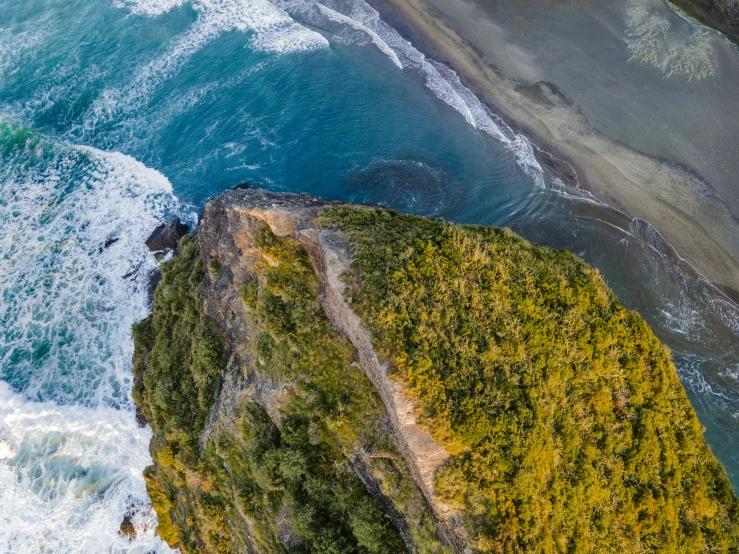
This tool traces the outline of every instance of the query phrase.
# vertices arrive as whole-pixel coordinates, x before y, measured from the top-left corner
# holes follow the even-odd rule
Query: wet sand
[[[492,109],[528,135],[534,144],[569,162],[576,170],[579,183],[600,199],[654,225],[688,263],[735,299],[739,298],[739,120],[739,50],[719,34],[684,20],[658,0],[608,3],[601,0],[579,0],[564,3],[541,0],[523,0],[513,3],[490,0],[385,0],[422,37],[431,56],[442,57]]]

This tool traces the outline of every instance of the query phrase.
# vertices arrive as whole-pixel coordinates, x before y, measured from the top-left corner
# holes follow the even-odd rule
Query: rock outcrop
[[[221,444],[243,442],[244,414],[256,404],[271,421],[275,437],[282,433],[296,402],[315,402],[312,390],[320,390],[319,377],[295,373],[264,352],[260,341],[288,345],[287,358],[316,357],[320,363],[322,352],[283,335],[265,320],[263,298],[274,298],[266,270],[296,265],[302,273],[305,263],[326,266],[316,242],[315,212],[333,203],[305,196],[269,193],[263,190],[239,188],[222,194],[204,207],[201,227],[173,259],[182,266],[203,313],[223,335],[227,363],[198,439],[201,456],[214,446],[225,465],[211,458],[206,465],[222,480],[232,479],[237,492],[245,479],[264,489],[265,498],[277,484],[264,485],[250,472],[237,472]],[[349,390],[368,397],[358,402],[348,396],[339,402],[354,414],[348,420],[339,414],[339,428],[333,428],[335,417],[318,406],[307,428],[311,445],[325,451],[340,449],[332,455],[338,473],[330,479],[355,481],[375,503],[371,508],[354,492],[340,501],[365,505],[360,521],[349,513],[348,529],[339,521],[330,520],[330,526],[362,544],[370,552],[439,552],[464,552],[470,550],[456,537],[464,534],[448,524],[451,518],[427,500],[434,498],[419,488],[421,476],[428,481],[435,462],[419,450],[412,454],[406,442],[411,426],[399,427],[399,416],[386,412],[356,359],[372,359],[368,351],[357,354],[342,333],[341,322],[334,322],[327,312],[314,322],[317,327],[327,326],[318,335],[336,355],[342,353],[349,358],[342,364]],[[165,437],[179,434],[157,406],[150,379],[163,364],[180,373],[183,358],[202,348],[197,338],[163,355],[177,361],[173,366],[152,361],[151,339],[136,340],[134,397],[154,430],[151,453],[156,462],[147,478],[154,506],[160,514],[160,534],[173,546],[188,551],[217,551],[226,542],[232,543],[232,551],[267,552],[308,548],[302,541],[311,540],[312,530],[296,530],[295,499],[286,490],[280,505],[260,508],[258,517],[243,505],[238,493],[230,499],[228,490],[219,492],[219,505],[232,503],[225,534],[222,515],[215,519],[209,509],[214,493],[196,476],[203,464],[190,467],[179,452],[187,443],[174,444]],[[342,301],[317,269],[310,268],[304,282],[285,285],[318,290],[314,308],[339,306]],[[167,340],[177,343],[199,334],[198,323],[181,336],[166,330]],[[149,319],[141,323],[134,337],[156,333]],[[157,294],[174,285],[165,266]],[[177,376],[179,390],[165,389],[179,398],[189,390]],[[408,464],[405,455],[414,455],[419,464],[417,469]],[[173,309],[180,319],[182,300],[174,299]],[[292,308],[301,311],[314,309],[309,302]],[[274,252],[263,241],[281,241]],[[280,245],[294,253],[280,259]],[[192,280],[199,273],[196,265],[202,264],[201,284]],[[430,453],[433,441],[426,435],[425,453]],[[344,304],[338,317],[352,317]],[[178,494],[171,499],[166,495],[173,485]],[[348,250],[330,252],[348,259]],[[277,509],[266,523],[264,511]],[[383,386],[391,386],[386,377],[377,375]],[[352,333],[362,326],[354,316]],[[219,521],[220,532],[207,531]],[[375,373],[384,369],[377,365],[367,369]],[[388,390],[379,395],[390,399],[393,393]],[[197,264],[192,258],[192,249],[197,248]],[[372,342],[365,333],[363,348]],[[320,508],[322,499],[308,502]],[[436,458],[444,457],[437,445]]]
[[[136,530],[133,524],[129,515],[125,515],[120,526],[120,532],[131,540],[136,538],[137,534]]]
[[[145,242],[148,248],[153,251],[160,251],[168,249],[174,250],[183,236],[188,233],[189,229],[188,225],[182,223],[178,217],[157,227]],[[109,245],[106,243],[106,247]]]
[[[206,311],[222,328],[229,329],[229,342],[240,345],[248,342],[248,327],[237,319],[238,306],[242,301],[238,293],[239,285],[249,279],[252,264],[253,232],[262,224],[266,224],[275,236],[296,238],[305,249],[319,279],[321,304],[333,327],[349,339],[356,350],[361,366],[384,402],[392,435],[419,488],[432,508],[442,536],[457,553],[472,552],[460,515],[435,495],[434,478],[437,468],[447,460],[448,454],[416,420],[414,408],[400,384],[388,377],[388,361],[379,359],[373,348],[371,336],[358,316],[350,309],[343,296],[345,285],[340,279],[351,263],[349,243],[339,232],[317,228],[315,217],[317,211],[333,204],[313,197],[268,192],[261,189],[227,191],[207,205],[204,211],[203,224],[198,233],[203,259],[210,265],[214,259],[223,270],[221,277],[212,281],[206,289]],[[278,424],[279,405],[284,402],[289,384],[272,387],[262,382],[253,384],[250,392]],[[221,399],[219,408],[236,405],[236,401]],[[367,454],[360,452],[354,462],[368,459]],[[218,414],[218,419],[228,419],[227,412]],[[229,317],[233,318],[230,324],[225,320]],[[232,390],[231,395],[242,393]]]

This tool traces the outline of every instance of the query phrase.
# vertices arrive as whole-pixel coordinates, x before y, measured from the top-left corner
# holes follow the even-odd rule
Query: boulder
[[[129,540],[135,539],[137,534],[134,526],[129,515],[127,513],[124,517],[122,522],[120,526],[120,532],[129,538]]]
[[[138,406],[136,408],[135,415],[135,419],[138,427],[140,428],[144,428],[146,427],[148,423],[142,409]]]
[[[167,223],[159,226],[155,229],[146,241],[147,247],[152,251],[159,251],[167,249],[176,249],[180,240],[189,230],[188,225],[181,223],[180,218],[175,218]]]

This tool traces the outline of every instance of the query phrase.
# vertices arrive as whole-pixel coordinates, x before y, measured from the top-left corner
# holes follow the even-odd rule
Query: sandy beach
[[[465,0],[386,0],[396,12],[424,37],[431,55],[441,56],[462,78],[465,83],[495,111],[542,149],[568,162],[575,168],[580,185],[589,190],[599,199],[653,225],[695,269],[735,299],[739,297],[739,225],[736,178],[733,171],[739,161],[734,140],[717,156],[707,156],[700,148],[715,148],[704,139],[713,127],[735,138],[733,127],[711,122],[707,117],[721,118],[727,102],[723,97],[710,115],[695,113],[698,123],[706,122],[706,129],[698,128],[694,137],[665,123],[664,128],[651,124],[647,133],[630,133],[618,114],[610,122],[602,118],[595,125],[589,117],[599,115],[591,106],[600,106],[606,113],[615,107],[606,87],[583,96],[583,105],[590,101],[589,111],[563,91],[557,83],[542,77],[534,55],[525,49],[527,37],[521,35],[521,45],[512,44],[501,31],[500,15],[494,21],[492,3],[483,5]],[[670,107],[676,114],[687,113],[679,102],[685,102],[690,111],[690,93],[714,94],[716,68],[703,63],[704,53],[689,45],[696,40],[694,35],[685,41],[692,50],[675,59],[660,59],[662,74],[653,80],[662,87],[661,79],[684,95]],[[644,113],[626,114],[645,121],[664,99],[648,97],[646,87],[629,100]],[[709,55],[729,57],[729,63],[735,63],[727,46],[728,55],[722,50]],[[722,37],[711,37],[712,44],[724,49]],[[629,71],[647,71],[637,64],[624,67]],[[679,71],[681,81],[666,81]],[[725,117],[736,119],[734,111]],[[526,18],[516,17],[512,23]]]

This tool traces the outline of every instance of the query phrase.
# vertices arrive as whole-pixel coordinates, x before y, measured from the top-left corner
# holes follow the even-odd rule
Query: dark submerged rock
[[[247,190],[251,188],[251,184],[247,182],[243,182],[233,187],[233,190]]]
[[[119,238],[110,238],[108,239],[107,239],[103,246],[98,247],[98,253],[101,254],[103,253],[105,249],[106,249],[120,240]]]
[[[129,537],[129,540],[135,539],[137,535],[135,528],[130,518],[130,514],[126,514],[124,517],[122,522],[120,526],[120,530],[121,534]]]
[[[176,249],[180,239],[189,231],[189,226],[182,223],[179,218],[175,218],[167,223],[159,226],[155,229],[146,241],[147,247],[152,251],[158,251],[168,249]]]
[[[148,423],[144,414],[143,411],[140,406],[136,407],[135,415],[135,419],[137,424],[139,428],[144,428],[146,427]]]

